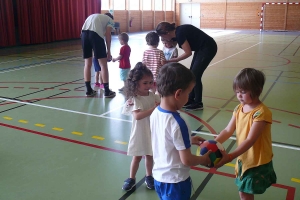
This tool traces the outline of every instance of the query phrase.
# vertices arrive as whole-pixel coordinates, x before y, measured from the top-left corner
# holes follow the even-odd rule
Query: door
[[[197,4],[192,4],[191,9],[192,16],[191,17],[192,21],[191,19],[191,24],[198,28],[200,28],[200,3],[195,3]]]
[[[180,24],[191,24],[198,28],[200,28],[200,3],[181,3],[180,6]]]
[[[185,24],[191,24],[191,19],[192,15],[191,10],[191,3],[183,3],[181,4],[180,5],[180,25]]]

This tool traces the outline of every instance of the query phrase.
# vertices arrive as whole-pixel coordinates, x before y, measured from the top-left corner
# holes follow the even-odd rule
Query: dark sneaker
[[[190,111],[203,110],[203,105],[199,103],[195,102],[196,103],[191,104],[186,107],[185,106],[185,110]]]
[[[190,105],[194,103],[196,103],[192,100],[188,100],[188,102],[182,107],[185,108]]]
[[[86,92],[86,96],[88,97],[92,97],[96,95],[97,93],[98,92],[93,90],[89,92]]]
[[[112,98],[116,96],[116,93],[110,90],[109,91],[109,92],[104,94],[104,97],[107,98]]]
[[[135,180],[136,179],[128,178],[124,181],[124,183],[122,189],[126,191],[129,191],[136,185]]]
[[[152,190],[156,189],[154,187],[154,178],[151,176],[146,176],[145,178],[145,182],[148,189]]]

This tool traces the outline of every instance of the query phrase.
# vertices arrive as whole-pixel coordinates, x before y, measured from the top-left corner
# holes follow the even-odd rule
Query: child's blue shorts
[[[120,77],[121,81],[126,81],[127,78],[130,70],[130,68],[128,69],[121,69],[120,67]]]
[[[101,68],[99,64],[98,59],[97,60],[94,56],[93,59],[93,63],[95,71],[96,72],[97,72],[101,71]]]
[[[161,200],[189,200],[191,195],[191,179],[190,177],[183,181],[176,183],[165,183],[159,182],[155,180],[154,181],[155,190]]]

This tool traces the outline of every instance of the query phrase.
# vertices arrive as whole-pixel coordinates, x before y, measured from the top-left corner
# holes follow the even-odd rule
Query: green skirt
[[[272,184],[276,183],[277,178],[274,170],[272,161],[266,164],[246,170],[243,175],[244,176],[241,176],[242,168],[242,162],[240,159],[238,162],[238,176],[235,180],[235,184],[238,186],[238,190],[245,193],[252,194],[261,194],[265,192],[267,188],[271,186]]]

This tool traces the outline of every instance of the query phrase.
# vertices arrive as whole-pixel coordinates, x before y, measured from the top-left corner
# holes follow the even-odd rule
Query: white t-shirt
[[[191,140],[190,131],[185,121],[181,117],[178,112],[172,112],[165,110],[158,106],[153,112],[150,117],[150,125],[152,141],[153,157],[154,161],[153,174],[154,179],[160,182],[169,183],[177,183],[186,180],[189,176],[190,167],[183,164],[180,159],[179,150],[183,150],[187,149],[191,147]]]
[[[178,51],[176,47],[170,48],[168,48],[164,46],[163,48],[163,52],[165,56],[166,60],[169,60],[173,57],[178,57]]]
[[[127,155],[132,156],[137,156],[152,155],[151,139],[150,126],[150,116],[149,116],[139,120],[132,118],[132,125],[130,137],[128,145],[128,148]],[[155,103],[159,103],[161,98],[157,95],[156,95],[151,92],[150,91],[148,96],[140,96],[138,95],[132,98],[126,102],[126,104],[123,109],[122,114],[132,114],[132,111],[140,110],[141,111],[147,110],[154,107]]]
[[[114,29],[114,21],[108,16],[104,14],[92,14],[86,19],[83,25],[82,30],[88,30],[96,32],[100,37],[104,39],[105,38],[106,28],[108,26],[112,27],[113,31]]]

